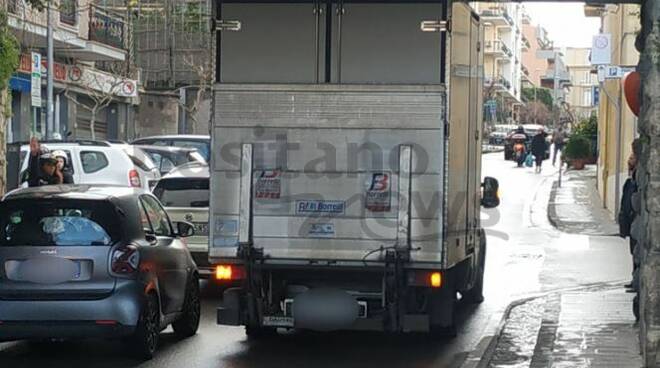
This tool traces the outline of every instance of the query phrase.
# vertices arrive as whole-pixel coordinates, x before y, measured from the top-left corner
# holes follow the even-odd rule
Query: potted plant
[[[587,162],[592,157],[592,152],[590,139],[582,135],[572,135],[569,139],[564,149],[563,156],[565,160],[570,164],[570,166],[576,170],[582,170]]]

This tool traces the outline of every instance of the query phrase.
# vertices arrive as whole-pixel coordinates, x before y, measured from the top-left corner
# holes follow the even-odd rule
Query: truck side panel
[[[480,106],[483,77],[482,66],[477,62],[483,58],[479,42],[482,36],[478,21],[472,16],[470,8],[466,4],[455,3],[452,7],[452,29],[450,39],[451,56],[449,84],[451,91],[449,98],[448,166],[447,170],[448,178],[446,213],[447,266],[451,267],[466,258],[471,252],[477,242],[475,235],[478,231],[479,206],[480,166],[479,156],[481,139],[477,133],[482,123]]]

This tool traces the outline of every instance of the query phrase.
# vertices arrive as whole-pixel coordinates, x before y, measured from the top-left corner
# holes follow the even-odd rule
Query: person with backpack
[[[542,164],[545,159],[545,157],[547,146],[546,139],[546,135],[543,128],[540,128],[537,133],[533,138],[531,144],[531,154],[534,156],[536,165],[535,170],[536,173],[541,173],[542,168]]]

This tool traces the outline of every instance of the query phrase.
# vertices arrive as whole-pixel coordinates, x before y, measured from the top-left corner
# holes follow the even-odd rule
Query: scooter
[[[513,144],[513,158],[516,162],[518,167],[522,167],[525,161],[527,155],[526,142],[526,136],[521,134],[515,134],[512,136]]]

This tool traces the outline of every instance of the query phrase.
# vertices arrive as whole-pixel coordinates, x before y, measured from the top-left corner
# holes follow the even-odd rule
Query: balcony
[[[499,76],[495,78],[490,77],[486,77],[484,80],[484,86],[487,88],[492,86],[496,91],[500,91],[501,92],[510,90],[512,85],[506,78],[502,76]]]
[[[513,56],[513,52],[503,41],[499,40],[487,40],[485,43],[485,53],[500,58],[501,61],[509,61]]]
[[[487,9],[481,10],[481,16],[484,22],[489,22],[496,26],[501,27],[505,27],[510,28],[513,26],[514,22],[512,18],[504,6],[500,6],[498,7],[494,7]]]
[[[93,11],[99,8],[90,5],[87,0],[81,0],[77,2],[70,0],[62,0],[62,6],[54,11],[52,16],[54,29],[53,36],[56,57],[72,58],[82,61],[125,61],[127,53],[123,45],[124,29],[123,22],[106,22],[107,33],[116,35],[119,31],[122,39],[121,43],[110,37],[97,37],[97,32],[92,30],[95,21]],[[26,5],[22,0],[9,0],[7,23],[21,45],[31,49],[42,49],[47,47],[47,25],[46,12],[39,12]],[[80,9],[92,9],[89,14],[89,19],[87,11],[81,13]],[[96,19],[96,24],[100,23]]]
[[[126,29],[124,19],[117,14],[112,13],[95,6],[91,6],[89,12],[90,10],[89,32],[88,37],[90,41],[94,41],[121,49],[125,49],[125,31]]]
[[[522,39],[521,50],[523,51],[527,51],[531,49],[531,44],[529,40],[523,35]]]

